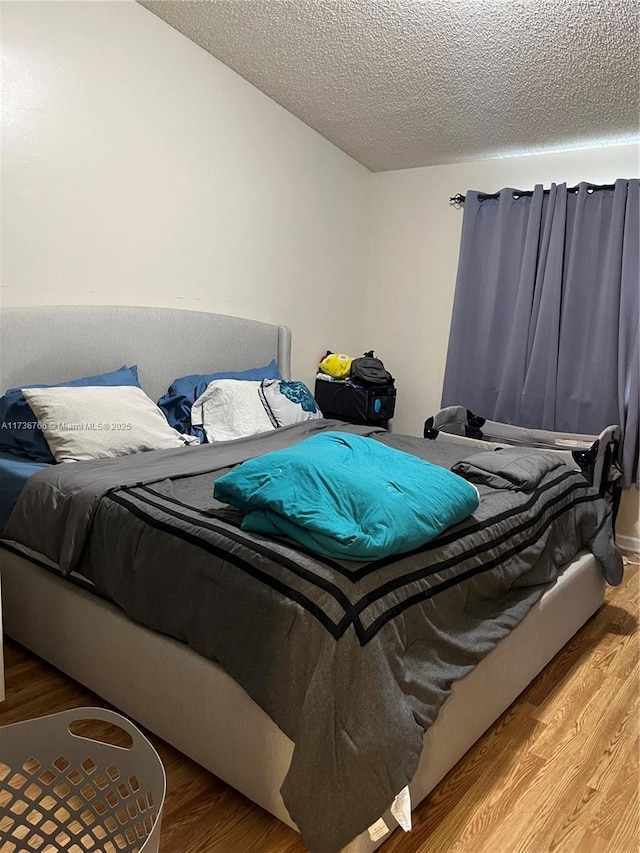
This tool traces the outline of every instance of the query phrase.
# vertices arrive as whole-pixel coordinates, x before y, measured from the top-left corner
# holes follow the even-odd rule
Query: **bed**
[[[297,828],[280,794],[294,755],[294,742],[219,664],[197,653],[188,644],[148,628],[124,614],[122,609],[84,584],[61,577],[57,564],[35,549],[7,541],[0,551],[4,624],[9,635],[109,701],[288,824]],[[156,400],[176,376],[215,369],[244,369],[276,359],[283,378],[290,376],[290,334],[283,327],[219,315],[158,309],[119,307],[45,307],[41,308],[5,308],[0,316],[2,359],[0,387],[21,387],[32,382],[51,383],[112,368],[117,363],[138,364],[141,385]],[[590,552],[580,549],[521,621],[463,678],[455,682],[434,723],[427,728],[409,788],[413,806],[422,800],[446,773],[602,603],[605,583],[601,565]],[[365,830],[342,846],[347,853],[369,853],[381,845],[397,824],[396,818],[382,807],[375,814],[384,821],[372,835]],[[325,421],[323,428],[342,431],[346,425]],[[399,445],[415,449],[417,440],[399,438]],[[330,808],[320,822],[331,823],[335,816]],[[335,791],[337,812],[344,790]],[[189,340],[189,348],[169,343]],[[315,835],[311,849],[321,850]],[[617,572],[612,551],[610,571]]]

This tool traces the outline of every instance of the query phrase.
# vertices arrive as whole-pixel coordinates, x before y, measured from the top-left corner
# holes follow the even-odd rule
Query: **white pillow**
[[[22,392],[37,419],[56,462],[82,461],[119,456],[138,451],[178,447],[199,441],[190,436],[185,436],[170,427],[163,413],[141,388],[133,386],[84,386],[78,387],[22,388]]]
[[[265,408],[277,426],[282,427],[291,425],[309,420],[322,418],[323,416],[312,394],[305,384],[299,381],[276,379],[264,379],[260,384],[260,395]]]
[[[269,431],[275,428],[264,407],[259,395],[260,381],[221,379],[210,382],[205,391],[193,404],[191,410],[191,421],[193,426],[202,426],[209,442],[231,440]]]

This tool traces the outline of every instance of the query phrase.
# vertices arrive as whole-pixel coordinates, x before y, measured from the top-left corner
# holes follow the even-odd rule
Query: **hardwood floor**
[[[381,849],[382,853],[635,853],[640,849],[639,807],[639,576],[639,556],[630,554],[622,586],[607,589],[606,603],[466,755],[414,813],[414,829],[409,835],[397,830]],[[164,811],[161,853],[303,853],[307,849],[297,834],[152,735],[167,770],[168,793]],[[0,705],[0,725],[78,706],[105,703],[10,640],[4,641],[7,700]]]

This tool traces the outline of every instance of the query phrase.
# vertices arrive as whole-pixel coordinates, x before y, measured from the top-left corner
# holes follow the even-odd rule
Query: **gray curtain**
[[[507,187],[495,198],[479,199],[479,192],[469,192],[466,196],[458,273],[441,405],[462,405],[484,418],[532,428],[595,434],[611,423],[623,428],[623,461],[626,485],[640,481],[638,453],[640,390],[639,384],[640,356],[638,332],[640,315],[639,180],[619,180],[613,189],[596,189],[583,182],[575,192],[560,184],[545,192],[540,184],[528,195]]]

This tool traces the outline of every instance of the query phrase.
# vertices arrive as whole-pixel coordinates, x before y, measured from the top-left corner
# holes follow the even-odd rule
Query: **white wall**
[[[640,553],[640,493],[637,488],[632,488],[623,492],[623,495],[616,524],[616,540],[620,547],[625,548],[636,553]]]
[[[369,203],[369,172],[215,59],[132,0],[94,2],[5,2],[1,3],[4,73],[2,119],[2,268],[0,298],[3,305],[50,304],[140,304],[214,311],[288,324],[294,329],[294,374],[310,381],[319,357],[327,347],[359,350],[363,324],[360,295],[364,291]]]
[[[398,397],[393,429],[398,432],[421,435],[425,417],[439,411],[456,274],[463,211],[449,204],[449,197],[471,189],[494,192],[505,186],[527,189],[535,184],[567,181],[570,185],[586,180],[596,183],[608,183],[619,177],[637,177],[640,171],[639,150],[636,145],[587,149],[372,174],[372,222],[365,324],[365,348],[374,347],[397,379]],[[622,529],[630,537],[640,538],[638,492],[626,494],[621,513]]]

